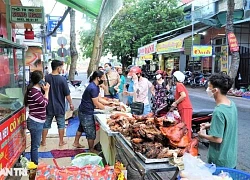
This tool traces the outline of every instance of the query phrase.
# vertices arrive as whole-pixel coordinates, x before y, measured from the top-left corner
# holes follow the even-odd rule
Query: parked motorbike
[[[184,71],[185,79],[183,83],[186,85],[190,84],[190,81],[192,76],[192,72],[190,71]]]
[[[81,85],[82,81],[78,80],[75,80],[71,81],[71,84],[75,87],[79,87]]]
[[[210,75],[212,75],[208,73],[208,74],[199,73],[195,73],[194,76],[193,74],[190,80],[190,84],[191,88],[202,87],[203,87],[207,88],[208,82],[207,82]]]

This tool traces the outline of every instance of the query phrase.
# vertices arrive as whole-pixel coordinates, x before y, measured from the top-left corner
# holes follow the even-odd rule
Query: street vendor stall
[[[12,168],[19,159],[20,155],[25,151],[26,140],[25,123],[25,117],[26,111],[23,105],[23,97],[25,85],[25,73],[19,74],[18,70],[22,69],[22,72],[25,72],[24,51],[24,47],[12,42],[2,38],[0,38],[0,169],[5,168]],[[1,174],[0,179],[5,179],[5,177]],[[20,81],[24,81],[21,84]]]
[[[114,162],[115,160],[116,151],[120,151],[118,152],[123,155],[127,162],[126,163],[134,170],[139,172],[143,179],[147,176],[148,178],[153,179],[161,179],[161,177],[156,173],[158,172],[175,171],[175,173],[173,177],[173,179],[175,179],[178,173],[178,168],[169,164],[167,158],[157,159],[150,159],[146,157],[140,153],[135,152],[129,140],[125,138],[123,134],[117,131],[116,131],[108,125],[110,116],[113,116],[110,114],[96,114],[95,116],[97,121],[99,122],[101,129],[100,143],[101,143],[105,159],[109,159],[110,162]],[[128,117],[132,117],[132,115],[128,113],[123,113],[119,112],[118,114],[122,114]]]

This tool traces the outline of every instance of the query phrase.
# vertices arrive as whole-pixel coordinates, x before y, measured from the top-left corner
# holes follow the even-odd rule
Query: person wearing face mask
[[[105,97],[119,99],[118,95],[120,82],[120,76],[116,71],[112,70],[111,65],[110,63],[105,63],[104,67],[105,69],[106,75],[105,73],[104,87],[105,85],[104,89]]]
[[[151,82],[147,79],[141,76],[142,72],[140,68],[136,66],[131,68],[129,74],[128,72],[128,76],[132,76],[133,82],[134,83],[133,88],[133,92],[123,92],[128,96],[133,96],[133,101],[135,102],[139,102],[144,104],[143,115],[146,115],[150,113],[151,112],[151,108],[149,102],[149,89],[154,96],[154,87]]]
[[[157,70],[159,71],[156,71],[156,81],[153,82],[154,87],[155,91],[155,95],[156,96],[152,97],[152,102],[153,106],[152,109],[154,113],[158,108],[159,108],[163,106],[167,103],[167,96],[169,92],[169,86],[167,82],[167,81],[164,80],[163,73],[165,73],[161,70]]]
[[[63,146],[67,143],[62,139],[64,138],[65,126],[65,98],[66,98],[72,111],[74,110],[74,106],[70,95],[70,91],[68,86],[67,81],[64,77],[60,76],[63,69],[63,62],[58,60],[53,60],[51,64],[52,72],[52,73],[45,76],[45,81],[49,83],[50,85],[49,100],[50,98],[46,111],[46,122],[44,123],[44,127],[42,136],[42,140],[41,145],[44,146],[46,145],[46,137],[48,133],[48,131],[51,127],[52,121],[55,117],[57,123],[59,136],[59,146]]]
[[[111,104],[109,102],[103,99],[100,95],[100,91],[99,86],[104,83],[103,82],[105,78],[104,72],[100,71],[95,71],[90,78],[90,82],[83,94],[82,97],[81,103],[78,110],[78,114],[80,122],[75,138],[73,145],[74,147],[79,148],[83,148],[83,147],[79,142],[79,140],[82,134],[82,132],[85,132],[89,147],[90,152],[97,153],[97,152],[94,148],[94,141],[96,137],[96,129],[94,115],[94,109],[97,108],[101,109],[105,109],[105,105]]]
[[[217,73],[219,74],[214,74],[209,78],[208,83],[207,93],[209,97],[214,98],[216,103],[216,106],[212,115],[211,123],[205,123],[201,124],[201,131],[197,133],[200,137],[210,141],[208,153],[208,163],[213,163],[217,166],[231,168],[236,168],[237,160],[238,136],[238,113],[237,108],[234,102],[229,99],[226,95],[228,91],[229,91],[233,84],[233,80],[227,75],[223,73]],[[207,135],[206,130],[209,130]]]
[[[188,131],[188,136],[191,141],[192,131],[191,133],[192,127],[192,115],[193,111],[192,106],[187,89],[186,88],[183,83],[185,79],[185,75],[180,71],[175,71],[173,74],[174,80],[175,81],[173,81],[176,86],[175,98],[175,102],[172,105],[172,110],[177,107],[179,113],[181,117],[181,120],[186,124]]]

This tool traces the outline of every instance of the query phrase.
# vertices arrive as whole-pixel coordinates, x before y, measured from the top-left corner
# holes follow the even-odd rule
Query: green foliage
[[[96,23],[93,21],[89,23],[91,23],[91,28],[87,30],[86,30],[83,28],[81,29],[79,33],[80,33],[80,40],[79,45],[80,43],[81,50],[83,57],[83,59],[87,58],[91,58],[92,54],[94,39],[96,27]]]
[[[133,0],[125,0],[124,7],[112,22],[108,28],[105,32],[104,42],[103,47],[103,53],[111,52],[115,56],[121,57],[123,63],[129,60],[133,57],[137,56],[137,52],[138,48],[151,42],[153,37],[160,34],[177,28],[183,26],[184,23],[183,18],[183,9],[179,8],[177,10],[177,1],[175,0]],[[93,29],[89,31],[81,31],[81,44],[83,48],[84,54],[88,58],[87,52],[92,52],[94,36],[95,31],[94,33]]]

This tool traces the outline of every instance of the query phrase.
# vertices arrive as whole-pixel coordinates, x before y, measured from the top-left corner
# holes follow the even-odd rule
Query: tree
[[[177,1],[173,0],[166,1],[164,0],[136,0],[138,1],[130,0],[125,0],[123,9],[120,12],[114,19],[110,25],[105,32],[105,38],[103,37],[99,37],[98,31],[98,24],[95,32],[93,31],[81,31],[81,46],[87,51],[92,50],[93,55],[97,56],[93,59],[91,59],[90,66],[90,70],[88,70],[88,74],[98,66],[100,57],[101,54],[105,54],[108,52],[110,52],[115,56],[121,57],[121,61],[123,65],[130,64],[133,57],[137,56],[137,49],[142,46],[151,42],[154,36],[173,29],[180,27],[184,24],[183,17],[183,11],[181,8],[177,9]],[[89,43],[91,39],[96,41],[100,43],[99,45],[93,48],[93,45]],[[103,53],[101,53],[103,39],[104,38]],[[89,37],[83,36],[89,34]]]
[[[75,12],[72,8],[70,11],[70,47],[71,61],[69,73],[69,79],[70,81],[74,80],[76,68],[77,61],[78,57],[78,53],[76,47],[76,40],[75,23]]]
[[[166,1],[162,0],[154,1],[156,0],[141,0],[135,1],[127,0],[122,10],[114,20],[105,33],[104,48],[105,51],[110,51],[114,55],[121,57],[122,65],[128,65],[131,61],[132,57],[136,57],[138,48],[148,43],[152,42],[152,37],[162,33],[179,27],[184,24],[182,10],[177,8],[177,1],[173,0]]]
[[[79,45],[80,44],[83,57],[84,58],[91,58],[93,48],[94,36],[95,38],[96,23],[93,21],[89,22],[91,23],[91,27],[90,29],[86,29],[82,28],[79,33],[80,35],[80,41]]]
[[[234,22],[233,24],[234,16],[233,18],[234,11],[234,7],[235,5],[234,0],[227,0],[227,5],[228,9],[227,14],[226,31],[227,38],[228,38],[228,34],[232,32],[233,34],[234,30],[234,26],[233,28]],[[239,52],[232,52],[231,55],[232,55],[232,59],[230,68],[229,72],[229,76],[235,80],[236,76],[237,76],[240,60]]]

